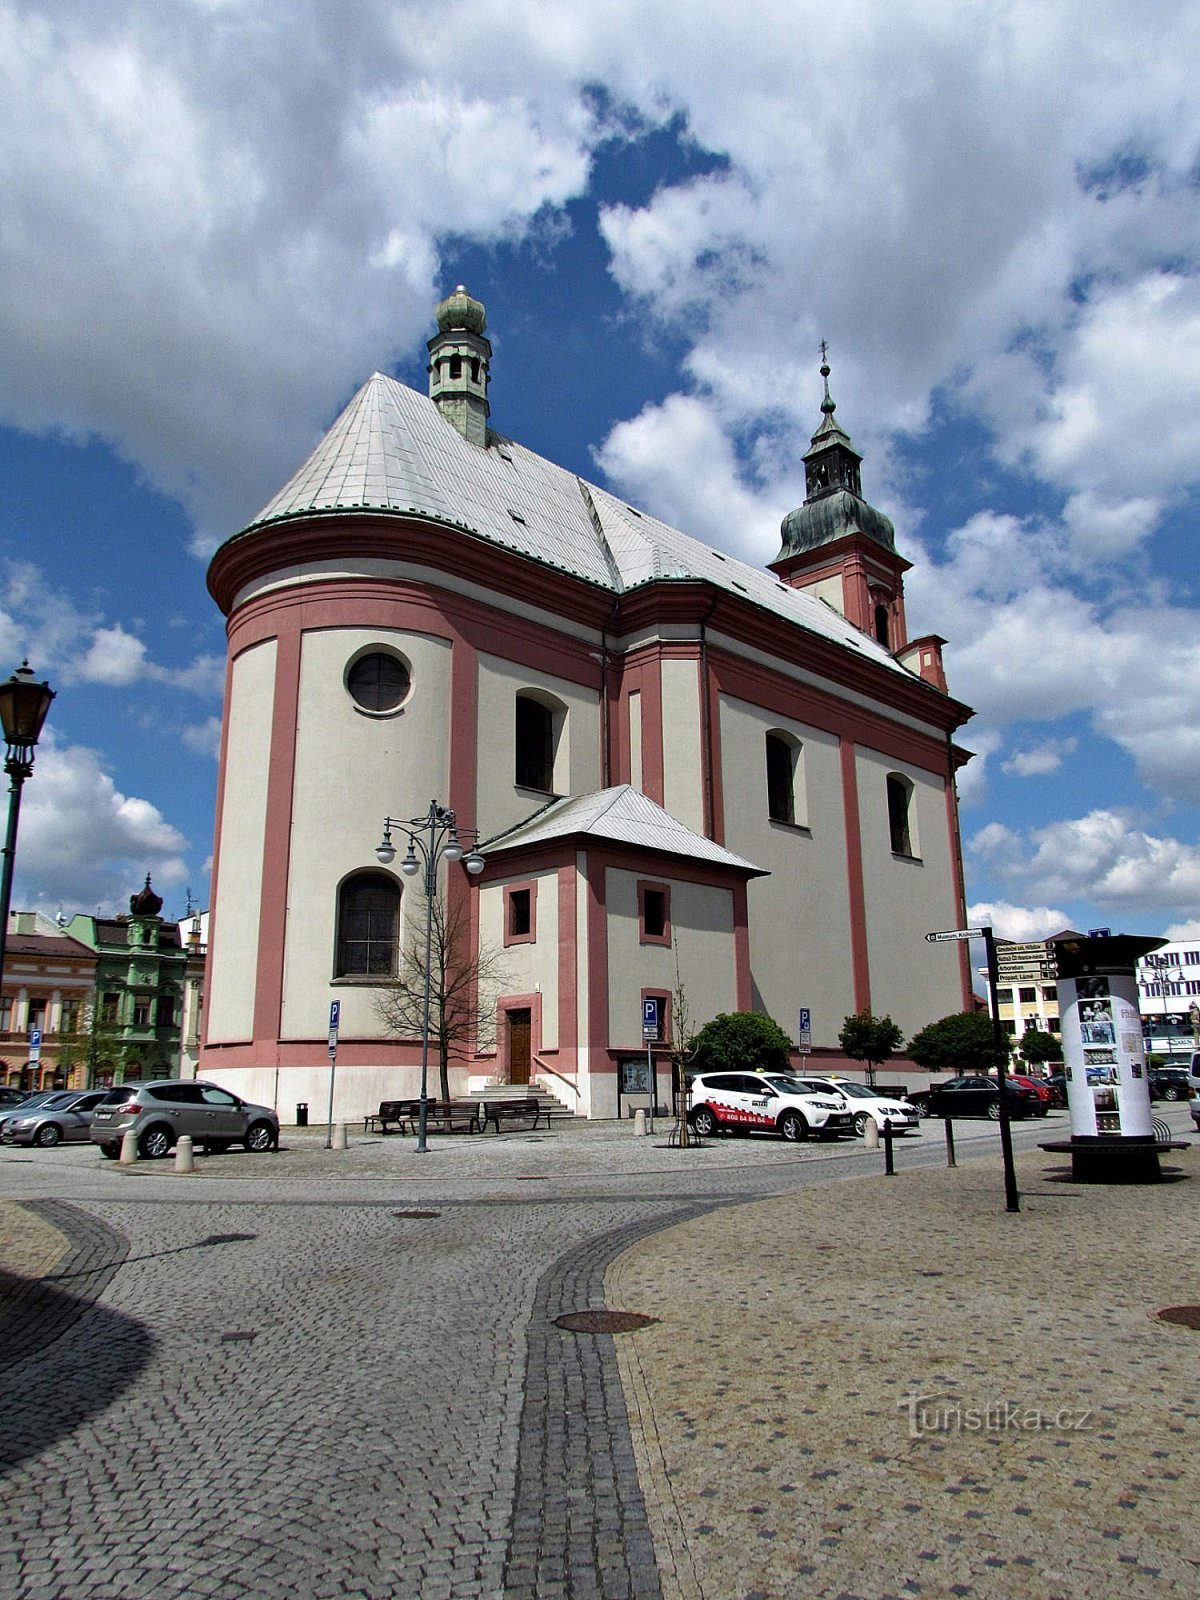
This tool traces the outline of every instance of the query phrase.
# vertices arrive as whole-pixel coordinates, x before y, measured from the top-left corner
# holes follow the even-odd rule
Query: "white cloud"
[[[182,738],[185,745],[196,753],[209,755],[216,759],[219,754],[222,723],[220,717],[210,717],[200,724],[187,727],[182,731]]]
[[[1070,920],[1064,912],[1045,906],[1019,906],[1003,901],[974,903],[968,907],[968,922],[971,927],[992,926],[996,938],[1020,942],[1041,940],[1071,927]]]
[[[1077,746],[1077,740],[1073,738],[1043,740],[1022,749],[1016,750],[1010,759],[1002,763],[1003,769],[1020,777],[1041,776],[1058,771],[1065,757],[1073,753]]]
[[[1148,834],[1118,811],[1100,808],[1082,817],[1062,820],[1024,832],[993,823],[972,836],[967,848],[999,881],[1030,888],[1046,898],[1068,903],[1087,900],[1100,907],[1129,912],[1167,908],[1189,912],[1200,903],[1200,848],[1173,838]]]
[[[108,913],[127,909],[128,897],[140,887],[148,871],[158,891],[166,896],[185,882],[187,870],[183,857],[187,842],[149,801],[119,792],[96,752],[81,746],[58,748],[51,736],[38,753],[35,780],[26,785],[22,806],[13,903],[18,909],[39,909],[52,914],[59,906],[93,908],[98,905]]]
[[[142,641],[127,633],[121,624],[98,629],[93,632],[90,645],[78,666],[79,677],[86,681],[122,687],[137,681],[145,672],[146,647]]]

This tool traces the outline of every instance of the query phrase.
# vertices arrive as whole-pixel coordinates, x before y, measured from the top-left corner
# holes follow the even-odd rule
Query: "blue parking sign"
[[[659,1035],[659,1007],[660,1003],[658,997],[645,997],[642,1002],[642,1034],[644,1039],[657,1039]]]

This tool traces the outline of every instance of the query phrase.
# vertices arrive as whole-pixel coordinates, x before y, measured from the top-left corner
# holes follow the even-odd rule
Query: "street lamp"
[[[470,848],[465,852],[454,812],[431,800],[427,815],[405,821],[385,816],[383,839],[374,853],[381,864],[388,865],[395,859],[396,851],[391,830],[396,829],[407,838],[408,847],[399,869],[407,878],[415,877],[424,868],[424,885],[426,900],[426,931],[423,1000],[423,1021],[417,1152],[427,1151],[427,1086],[431,996],[432,908],[439,860],[462,862],[468,872],[475,876],[485,868],[485,859],[476,846],[478,830],[462,829],[462,834]]]
[[[6,745],[5,770],[10,780],[10,797],[0,885],[0,980],[2,984],[12,887],[12,882],[22,787],[34,767],[34,750],[41,734],[54,693],[46,682],[37,684],[26,660],[7,682],[0,683],[0,714]]]

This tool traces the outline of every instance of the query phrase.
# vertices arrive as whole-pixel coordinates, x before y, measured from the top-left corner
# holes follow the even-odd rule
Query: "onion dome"
[[[894,527],[889,518],[861,499],[860,457],[835,417],[836,406],[829,392],[830,367],[824,359],[820,370],[825,383],[821,422],[804,457],[806,472],[806,499],[802,506],[788,513],[781,525],[782,547],[777,560],[832,543],[853,533],[863,534],[890,551],[895,551]]]
[[[444,334],[457,330],[464,330],[481,336],[486,325],[485,309],[483,304],[471,296],[463,285],[458,285],[452,294],[437,305],[434,315],[440,332]]]
[[[130,898],[130,913],[138,917],[156,917],[160,914],[164,901],[151,889],[151,877],[148,872],[143,889]]]

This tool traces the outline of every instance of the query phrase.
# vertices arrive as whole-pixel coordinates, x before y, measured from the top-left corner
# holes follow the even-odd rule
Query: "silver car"
[[[99,1144],[104,1157],[118,1159],[124,1134],[132,1131],[136,1136],[139,1155],[147,1160],[168,1155],[181,1135],[187,1135],[211,1153],[224,1151],[236,1142],[252,1153],[277,1149],[279,1126],[275,1110],[246,1102],[232,1092],[204,1081],[165,1080],[127,1086],[127,1094],[98,1107],[89,1130],[92,1142]]]
[[[0,1139],[6,1144],[30,1144],[42,1147],[52,1147],[64,1141],[87,1141],[94,1110],[108,1093],[104,1090],[88,1091],[57,1091],[41,1096],[36,1104],[13,1107],[7,1114],[0,1129]]]

